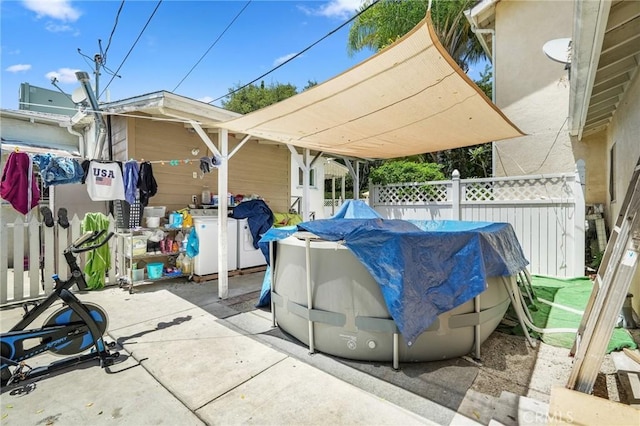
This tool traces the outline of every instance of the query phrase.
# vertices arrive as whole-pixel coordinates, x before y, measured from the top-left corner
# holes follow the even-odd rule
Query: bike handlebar
[[[81,247],[83,245],[88,243],[92,243],[99,239],[107,231],[103,230],[97,230],[95,231],[90,231],[86,233],[73,242],[65,251],[67,253],[75,253],[73,254],[81,253],[93,250],[105,245],[114,234],[115,233],[111,232],[100,243],[89,246]]]

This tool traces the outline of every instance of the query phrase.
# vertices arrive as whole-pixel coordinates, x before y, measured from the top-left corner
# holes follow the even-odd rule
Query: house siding
[[[213,195],[217,192],[217,171],[207,174],[201,178],[199,158],[203,156],[212,156],[198,135],[192,132],[181,123],[168,122],[131,118],[121,118],[112,121],[112,136],[115,160],[125,161],[131,158],[141,161],[165,161],[165,164],[153,163],[153,173],[158,185],[158,193],[148,201],[150,206],[166,206],[168,211],[181,209],[190,204],[193,195],[200,197],[204,185],[209,187]],[[229,161],[229,175],[228,188],[230,193],[247,195],[256,194],[264,198],[273,211],[288,211],[290,194],[289,183],[289,151],[284,146],[269,144],[262,144],[252,141],[245,144]],[[239,141],[230,136],[229,141],[229,153],[237,146]],[[210,139],[217,145],[217,134],[209,133]],[[194,157],[191,152],[195,147],[201,151]],[[170,165],[169,160],[179,160],[179,165]]]
[[[494,176],[513,176],[549,173],[573,173],[576,161],[568,133],[568,119],[569,91],[568,74],[563,65],[546,57],[541,47],[548,41],[559,38],[571,37],[573,12],[573,2],[563,1],[506,2],[496,4],[495,76],[496,80],[496,105],[528,136],[497,142],[494,146]]]

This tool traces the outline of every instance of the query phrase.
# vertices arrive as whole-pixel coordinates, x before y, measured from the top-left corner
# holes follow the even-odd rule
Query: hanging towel
[[[135,204],[137,192],[139,179],[139,167],[137,161],[132,160],[125,163],[124,166],[123,176],[124,180],[125,198],[127,202],[131,205]]]
[[[63,184],[68,184],[81,183],[84,173],[82,167],[76,159],[65,157],[52,156],[51,154],[38,154],[33,157],[33,162],[38,165],[43,183],[45,187]]]
[[[38,205],[40,198],[40,191],[37,184],[36,178],[33,172],[32,162],[28,154],[20,152],[12,152],[7,160],[4,168],[0,185],[0,196],[11,204],[15,210],[23,214],[27,214],[32,208]]]
[[[97,249],[87,252],[86,262],[84,271],[86,278],[88,289],[99,289],[105,287],[105,276],[107,271],[110,267],[110,251],[107,243]],[[109,220],[103,213],[86,213],[81,226],[83,234],[90,231],[103,230],[107,231],[109,227]],[[106,232],[96,243],[100,243],[107,236]]]
[[[117,162],[103,162],[91,160],[86,178],[87,191],[90,197],[94,201],[125,200],[124,187],[124,182],[121,165]]]
[[[138,187],[140,191],[140,203],[144,206],[148,206],[149,198],[156,195],[158,187],[156,181],[154,177],[151,163],[147,161],[140,164],[139,178],[139,182]]]

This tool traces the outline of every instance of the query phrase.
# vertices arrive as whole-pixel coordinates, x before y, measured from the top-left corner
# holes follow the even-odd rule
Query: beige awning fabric
[[[333,178],[344,177],[349,175],[349,169],[341,164],[337,163],[332,160],[327,160],[324,165],[324,172],[325,178]]]
[[[248,134],[260,139],[270,140],[319,151],[358,158],[394,158],[460,147],[521,136],[522,132],[503,115],[454,62],[439,42],[428,15],[419,25],[397,42],[358,65],[323,83],[285,100],[241,117],[220,123],[219,126],[233,132]]]

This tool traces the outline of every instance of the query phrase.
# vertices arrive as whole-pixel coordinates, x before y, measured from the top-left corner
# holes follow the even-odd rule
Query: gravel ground
[[[566,387],[572,367],[573,358],[569,356],[569,350],[548,345],[540,341],[536,341],[536,347],[532,348],[524,337],[506,334],[496,330],[481,347],[481,362],[475,364],[479,365],[480,371],[472,386],[472,390],[499,398],[502,391],[510,392],[518,395],[530,397],[543,402],[549,403],[551,388],[558,386]],[[620,402],[615,366],[610,355],[605,355],[599,375],[594,385],[594,395],[614,401]],[[634,330],[632,334],[639,343],[640,330]]]

